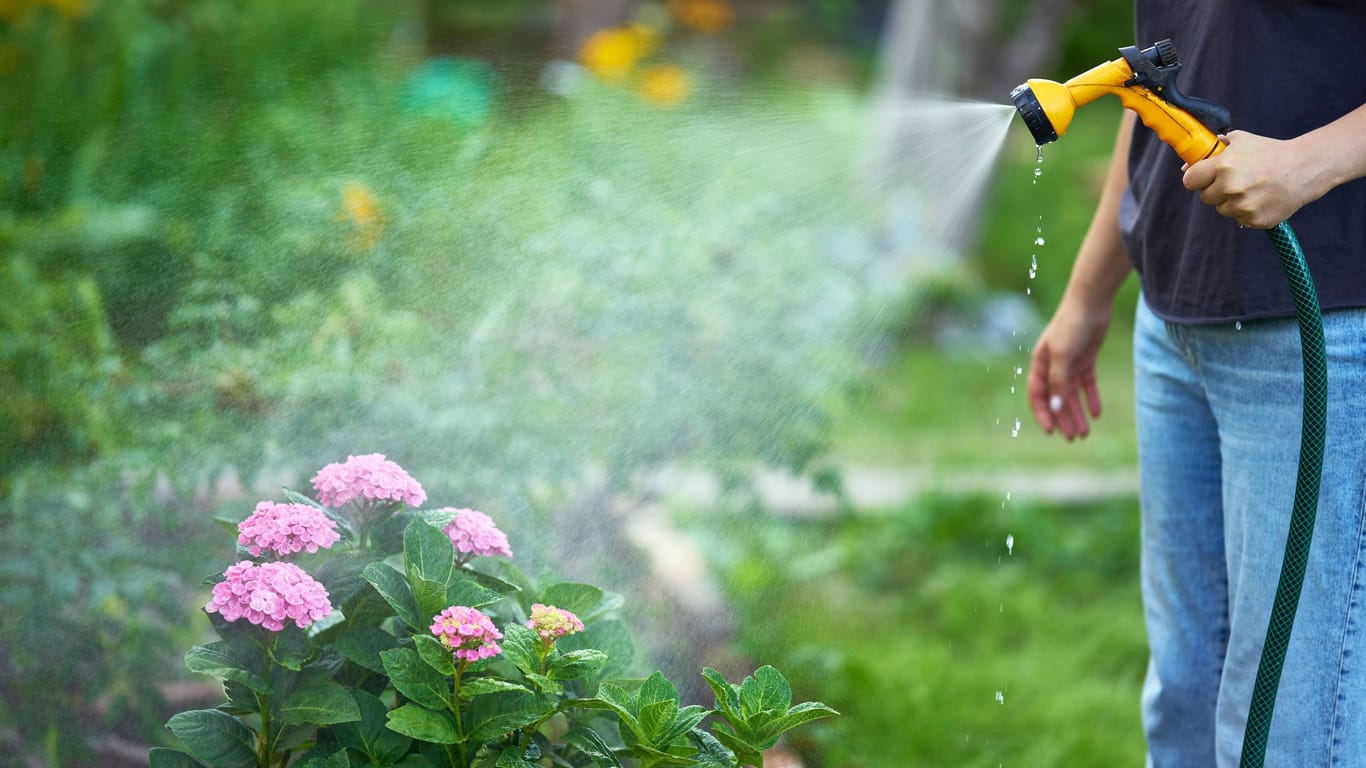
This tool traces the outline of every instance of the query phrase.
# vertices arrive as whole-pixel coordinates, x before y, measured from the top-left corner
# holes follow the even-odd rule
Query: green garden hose
[[[1240,768],[1260,768],[1264,766],[1269,730],[1282,671],[1302,587],[1313,533],[1320,488],[1325,437],[1327,374],[1323,323],[1317,294],[1300,244],[1289,224],[1284,222],[1268,231],[1291,289],[1300,331],[1303,360],[1303,417],[1299,462],[1294,503],[1280,577],[1255,682],[1240,761]]]

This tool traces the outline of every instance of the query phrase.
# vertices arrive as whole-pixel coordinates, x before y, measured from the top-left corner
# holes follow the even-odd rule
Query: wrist
[[[1346,171],[1343,163],[1339,162],[1333,149],[1333,142],[1327,140],[1316,131],[1289,140],[1295,159],[1292,166],[1294,175],[1300,179],[1303,199],[1302,204],[1306,204],[1320,198],[1332,189],[1348,180],[1345,176]]]

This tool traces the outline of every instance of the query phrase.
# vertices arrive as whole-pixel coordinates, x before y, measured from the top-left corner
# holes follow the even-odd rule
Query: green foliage
[[[37,457],[68,459],[111,450],[119,443],[118,432],[122,424],[114,381],[123,371],[113,347],[99,293],[92,279],[80,278],[68,281],[43,279],[31,260],[18,254],[0,263],[0,283],[7,298],[0,306],[0,479]]]
[[[806,702],[792,706],[792,690],[786,678],[772,666],[762,666],[739,685],[729,684],[716,670],[706,669],[703,674],[716,696],[719,717],[724,719],[726,727],[717,729],[716,736],[722,744],[734,751],[742,765],[762,766],[762,753],[776,744],[781,735],[807,722],[836,715],[836,711],[818,702]]]
[[[1146,664],[1146,643],[1138,585],[1138,511],[1132,499],[1078,508],[973,497],[929,498],[886,513],[807,522],[771,521],[738,538],[728,526],[712,530],[703,517],[698,523],[738,613],[741,649],[789,669],[794,689],[841,702],[842,716],[793,735],[788,742],[817,764],[838,768],[867,765],[946,765],[993,768],[999,764],[1088,765],[1141,762],[1144,750],[1137,704]]]
[[[458,556],[452,538],[434,524],[450,517],[447,512],[400,509],[399,503],[363,499],[334,510],[307,503],[316,516],[346,530],[342,545],[314,568],[341,606],[323,623],[272,631],[243,617],[229,623],[220,604],[209,616],[221,640],[191,649],[185,656],[186,668],[220,681],[227,701],[218,708],[177,713],[165,725],[184,751],[154,750],[151,764],[173,768],[199,761],[213,768],[341,766],[362,758],[374,766],[445,765],[455,768],[535,768],[546,757],[565,767],[714,768],[763,767],[762,751],[791,727],[835,712],[816,702],[791,706],[791,691],[781,674],[767,666],[734,687],[711,669],[704,674],[717,692],[722,723],[713,735],[698,727],[713,712],[701,706],[682,706],[675,685],[658,672],[643,680],[606,677],[613,668],[609,654],[631,646],[614,614],[622,600],[588,584],[548,581],[532,592],[513,585],[532,583],[511,565],[503,564],[504,579],[484,576],[497,590],[482,585],[472,557]],[[502,633],[472,633],[461,623],[456,634],[433,634],[433,617],[440,612],[443,622],[500,619]],[[594,632],[569,619],[563,625],[541,624],[538,611],[573,609]],[[402,527],[402,535],[368,537],[362,533],[379,517]],[[271,605],[263,587],[252,584],[251,605]],[[242,589],[239,574],[225,573],[226,582]],[[582,645],[584,640],[603,639],[603,650]],[[602,735],[615,722],[617,741]],[[493,657],[472,652],[477,648],[495,651]]]

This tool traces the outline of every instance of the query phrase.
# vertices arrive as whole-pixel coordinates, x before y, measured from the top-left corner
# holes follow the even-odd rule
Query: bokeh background
[[[772,662],[793,679],[799,698],[823,700],[845,714],[795,735],[787,758],[811,767],[1137,764],[1143,754],[1136,699],[1146,657],[1138,594],[1128,325],[1121,309],[1101,364],[1106,413],[1084,445],[1046,439],[1029,421],[1022,373],[1034,335],[1057,301],[1101,184],[1119,105],[1091,106],[1039,164],[1027,133],[1000,110],[1011,86],[1029,77],[1066,78],[1134,43],[1128,2],[1056,0],[0,0],[0,751],[7,766],[143,765],[169,714],[219,696],[183,669],[181,654],[208,634],[203,580],[233,560],[231,526],[286,487],[305,491],[313,470],[351,454],[383,452],[409,470],[441,505],[472,506],[493,515],[539,568],[621,592],[649,662],[683,681],[706,664],[734,673]]]

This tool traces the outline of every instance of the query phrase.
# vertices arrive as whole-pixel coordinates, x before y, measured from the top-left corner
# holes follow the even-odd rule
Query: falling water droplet
[[[1010,387],[1010,392],[1012,395],[1016,393],[1016,389],[1015,385]]]
[[[1235,330],[1240,331],[1242,330],[1242,325],[1241,321],[1236,321],[1235,324]]]
[[[1031,263],[1029,271],[1029,275],[1030,279],[1034,279],[1036,277],[1038,269],[1037,254],[1031,254]]]
[[[1013,555],[1014,538],[1013,535],[1008,535],[1006,539],[1006,543],[1008,552],[1008,555]]]
[[[1016,418],[1011,432],[1011,438],[1017,438],[1021,428],[1021,424],[1020,419]]]
[[[1036,163],[1040,165],[1043,161],[1043,154],[1042,145],[1036,145]]]
[[[1035,246],[1040,246],[1044,245],[1046,241],[1042,236],[1037,236],[1034,242]]]
[[[1017,366],[1015,369],[1015,375],[1017,376],[1022,375],[1023,371],[1022,367]]]
[[[995,699],[998,704],[1004,705],[1004,695],[1003,691],[998,690],[995,694]]]
[[[1037,167],[1034,171],[1034,175],[1036,178],[1042,175],[1042,171],[1041,167]]]

